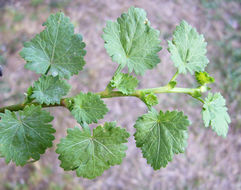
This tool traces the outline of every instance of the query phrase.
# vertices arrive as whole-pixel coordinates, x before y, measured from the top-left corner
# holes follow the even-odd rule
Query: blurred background
[[[79,75],[73,77],[70,81],[72,88],[71,94],[76,94],[80,91],[86,92],[90,91],[97,92],[104,89],[116,68],[118,64],[112,63],[105,50],[101,34],[107,20],[115,20],[122,12],[126,12],[131,5],[144,8],[153,27],[160,30],[163,49],[160,53],[161,62],[156,69],[147,71],[145,77],[137,77],[141,80],[139,88],[155,87],[166,84],[176,71],[166,49],[167,41],[171,39],[172,33],[181,20],[185,19],[201,33],[205,36],[208,43],[208,55],[210,62],[206,70],[216,79],[216,83],[211,85],[213,91],[221,91],[226,99],[232,121],[227,139],[220,138],[211,130],[204,127],[201,116],[201,105],[193,99],[184,95],[168,94],[158,95],[160,104],[155,108],[165,110],[183,110],[193,123],[189,128],[189,144],[185,154],[176,155],[171,163],[165,168],[155,171],[149,166],[143,158],[140,150],[136,148],[133,136],[129,138],[127,155],[121,166],[115,166],[93,181],[77,177],[75,172],[65,172],[59,166],[58,156],[55,152],[56,146],[60,139],[66,135],[66,129],[74,127],[76,123],[67,110],[61,108],[55,109],[48,109],[55,117],[53,124],[56,130],[54,146],[46,151],[39,161],[22,167],[17,167],[13,164],[6,165],[4,159],[0,158],[0,190],[85,190],[111,189],[126,190],[179,189],[187,190],[191,189],[204,190],[236,190],[241,189],[241,94],[241,0],[175,0],[171,1],[157,0],[132,0],[126,1],[118,0],[0,0],[0,63],[3,68],[3,75],[0,79],[0,107],[21,102],[24,98],[24,92],[39,76],[23,68],[25,63],[19,55],[23,42],[31,39],[36,34],[43,30],[42,24],[50,14],[61,10],[70,18],[75,27],[76,33],[81,33],[87,46],[86,65]],[[145,104],[134,98],[114,98],[104,100],[110,111],[101,122],[117,120],[118,125],[125,127],[133,135],[134,131],[133,126],[138,117],[146,112]],[[189,75],[178,77],[178,81],[182,86],[191,87],[197,85],[193,77]]]

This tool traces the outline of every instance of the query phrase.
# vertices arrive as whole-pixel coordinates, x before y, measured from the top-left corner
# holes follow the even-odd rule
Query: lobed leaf
[[[71,87],[70,86],[65,80],[60,80],[58,76],[57,77],[49,76],[43,76],[39,78],[39,80],[34,82],[34,86],[32,90],[32,93],[31,98],[35,98],[37,102],[38,102],[41,104],[45,103],[46,105],[58,103],[59,104],[62,97],[66,95],[69,91]]]
[[[92,136],[90,130],[80,130],[77,126],[73,129],[68,129],[68,134],[65,138],[61,139],[61,142],[56,146],[58,147],[56,151],[60,155],[58,160],[61,160],[61,167],[65,170],[76,170],[77,176],[80,176],[91,179],[95,178],[114,165],[121,164],[122,160],[126,156],[125,151],[127,150],[127,146],[123,144],[126,143],[129,136],[129,134],[126,130],[116,126],[116,122],[111,122],[109,123],[105,123],[104,126],[99,126],[93,130],[93,134]]]
[[[97,123],[98,119],[102,119],[104,116],[108,111],[107,107],[101,99],[100,96],[89,92],[90,93],[85,94],[81,92],[81,93],[74,98],[74,104],[72,110],[71,108],[71,112],[72,114],[79,123],[83,123],[85,122],[88,124],[93,123]]]
[[[78,73],[82,69],[85,64],[85,62],[83,58],[86,53],[85,49],[84,51],[85,44],[82,40],[82,36],[79,34],[74,34],[74,27],[69,18],[65,16],[62,12],[59,12],[54,15],[50,15],[46,22],[42,25],[47,27],[41,33],[36,35],[31,41],[24,43],[24,47],[20,53],[21,56],[25,59],[27,63],[24,68],[26,68],[40,74],[44,74],[48,73],[54,76],[59,76],[62,78],[68,78],[73,75]]]
[[[159,32],[151,27],[149,22],[146,17],[146,13],[143,9],[131,7],[127,13],[122,14],[120,18],[117,19],[117,22],[113,22],[109,21],[104,29],[103,39],[104,39],[107,52],[114,62],[116,62],[121,65],[127,66],[130,72],[134,71],[136,74],[141,75],[148,69],[151,69],[157,65],[160,61],[160,60],[157,54],[161,49],[159,37]]]
[[[40,154],[43,154],[47,148],[52,146],[52,142],[54,139],[53,133],[55,133],[55,129],[49,123],[54,119],[48,112],[41,110],[41,106],[36,106],[32,105],[30,106],[26,106],[23,111],[13,112],[6,110],[4,114],[0,113],[1,120],[0,121],[0,144],[1,154],[5,159],[8,164],[11,160],[16,163],[16,165],[24,166],[31,157],[35,160],[40,159]]]
[[[187,145],[187,139],[188,135],[187,126],[190,124],[187,116],[183,115],[183,112],[173,111],[172,112],[168,111],[164,113],[161,110],[158,114],[153,108],[152,110],[138,118],[134,127],[136,128],[135,138],[137,147],[141,148],[143,155],[147,160],[147,163],[151,165],[155,170],[160,169],[160,167],[165,167],[168,163],[168,162],[172,160],[174,154],[183,153]]]
[[[186,21],[182,21],[179,26],[176,27],[176,29],[173,34],[173,39],[172,41],[168,41],[168,49],[171,54],[171,58],[174,63],[175,67],[177,67],[179,72],[180,73],[184,73],[185,75],[188,71],[189,72],[193,75],[196,70],[198,72],[203,71],[209,62],[208,58],[206,56],[206,52],[207,52],[206,48],[207,44],[205,41],[204,37],[197,32],[196,29],[191,27]]]
[[[138,79],[128,74],[121,73],[117,73],[119,74],[115,75],[111,81],[111,85],[113,88],[117,88],[119,90],[123,93],[125,94],[129,94],[133,93],[135,89],[138,85]]]
[[[225,104],[225,100],[221,94],[219,93],[212,94],[211,91],[205,99],[205,102],[203,106],[202,114],[204,123],[206,127],[212,126],[213,131],[214,131],[220,136],[226,137],[228,132],[228,125],[231,121],[231,120],[227,111],[227,108]]]
[[[158,99],[156,95],[151,93],[149,94],[147,94],[144,98],[145,103],[150,106],[153,106],[158,104]]]

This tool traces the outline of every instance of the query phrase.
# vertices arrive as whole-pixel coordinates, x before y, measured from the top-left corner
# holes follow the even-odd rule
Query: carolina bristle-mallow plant
[[[155,171],[166,166],[173,158],[174,154],[183,153],[187,145],[189,119],[182,111],[158,111],[153,107],[159,103],[156,94],[163,93],[180,93],[188,95],[203,104],[201,110],[205,128],[210,126],[219,136],[227,137],[230,120],[225,103],[225,100],[220,93],[209,92],[205,98],[201,96],[212,89],[208,85],[215,80],[204,70],[209,61],[206,55],[206,43],[203,36],[185,21],[181,22],[174,31],[172,41],[168,41],[168,51],[177,71],[167,85],[154,88],[137,89],[139,80],[134,75],[143,75],[146,70],[155,68],[160,61],[158,53],[162,48],[160,44],[160,32],[152,27],[143,9],[131,7],[128,12],[121,15],[116,22],[108,21],[102,35],[107,53],[118,66],[113,76],[104,91],[98,92],[80,93],[71,97],[65,97],[72,87],[66,82],[70,77],[79,73],[85,64],[84,57],[86,53],[82,35],[74,33],[74,27],[69,18],[60,12],[51,15],[43,25],[45,29],[34,37],[31,41],[25,43],[20,55],[26,62],[25,68],[40,74],[40,78],[28,88],[25,99],[23,103],[0,108],[0,155],[5,158],[6,163],[13,162],[17,165],[23,166],[28,163],[40,160],[40,155],[45,153],[46,149],[53,146],[55,129],[50,123],[55,118],[43,108],[62,106],[69,110],[80,126],[67,129],[67,136],[61,139],[57,146],[56,152],[61,163],[61,167],[66,171],[75,170],[77,175],[85,178],[94,179],[112,166],[120,164],[126,155],[127,143],[130,135],[124,128],[120,127],[114,122],[106,122],[91,130],[88,124],[97,123],[109,111],[102,99],[107,98],[129,96],[138,98],[146,104],[148,112],[138,118],[134,126],[136,130],[134,135],[137,147],[141,149],[143,156]],[[190,74],[194,76],[198,84],[196,88],[186,88],[178,87],[177,80],[178,74]],[[128,67],[128,72],[124,74],[123,69]]]

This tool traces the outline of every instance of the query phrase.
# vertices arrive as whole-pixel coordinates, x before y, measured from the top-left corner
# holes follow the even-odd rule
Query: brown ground
[[[22,167],[17,167],[13,164],[6,165],[4,159],[0,159],[0,190],[9,189],[29,189],[33,190],[58,189],[70,190],[75,189],[86,189],[90,190],[101,189],[119,189],[128,190],[141,189],[145,190],[150,189],[189,189],[212,190],[216,189],[225,190],[236,190],[241,189],[241,145],[240,130],[236,130],[238,121],[235,110],[231,109],[232,124],[227,139],[222,139],[209,129],[204,129],[201,117],[201,108],[199,103],[183,95],[164,95],[159,95],[160,104],[157,109],[183,110],[192,122],[190,128],[189,143],[186,153],[175,156],[174,160],[166,168],[156,171],[151,168],[142,157],[140,150],[136,148],[133,135],[129,139],[127,155],[121,166],[113,167],[95,180],[89,180],[76,177],[75,172],[65,172],[59,167],[60,163],[55,152],[56,145],[61,137],[66,136],[66,128],[72,128],[76,123],[67,111],[63,109],[49,109],[55,117],[53,124],[56,130],[56,139],[53,147],[46,151],[39,162]],[[221,12],[222,16],[229,16],[230,12],[240,12],[240,5],[236,2],[228,2],[212,1],[220,4],[218,8],[208,9],[200,2],[212,2],[210,1],[182,0],[165,1],[161,0],[151,0],[147,1],[141,0],[126,1],[120,0],[116,1],[110,0],[101,1],[93,0],[78,0],[74,1],[62,0],[61,9],[69,16],[76,27],[76,31],[82,34],[87,45],[86,66],[80,74],[71,79],[72,89],[72,95],[80,91],[102,91],[110,79],[117,65],[111,61],[104,48],[101,34],[107,20],[114,20],[131,6],[137,6],[145,9],[153,26],[161,31],[161,36],[163,49],[160,54],[162,61],[155,70],[148,71],[144,77],[140,77],[140,88],[154,87],[165,84],[175,72],[166,48],[167,40],[171,38],[171,34],[177,24],[184,19],[197,28],[199,32],[204,34],[209,43],[208,47],[210,60],[215,55],[215,51],[218,47],[212,42],[220,40],[226,35],[222,21],[215,16]],[[28,40],[44,28],[41,25],[50,14],[60,10],[52,5],[49,0],[34,7],[29,1],[0,1],[0,7],[5,3],[5,8],[0,10],[0,52],[7,59],[7,63],[4,67],[4,77],[0,79],[0,107],[6,105],[17,103],[24,99],[23,94],[27,88],[38,76],[31,72],[24,69],[24,61],[18,54],[22,46],[20,42]],[[105,100],[110,111],[101,122],[117,120],[117,124],[126,128],[130,133],[134,134],[133,126],[137,117],[147,111],[143,103],[134,98],[116,98]],[[215,62],[211,62],[208,69],[216,78],[217,83],[221,83],[225,80],[218,69],[214,69]],[[182,76],[177,80],[184,86],[193,86],[194,80],[189,76]],[[213,85],[214,90],[222,85]],[[30,2],[38,2],[36,0]]]

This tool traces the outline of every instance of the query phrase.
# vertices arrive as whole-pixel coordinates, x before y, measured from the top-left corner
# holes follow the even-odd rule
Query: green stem
[[[47,75],[49,71],[51,66],[49,64],[49,66],[44,74],[45,75]]]
[[[205,103],[203,99],[199,97],[193,97],[198,100],[202,103],[204,104]]]
[[[142,93],[140,92],[148,93],[152,93],[156,94],[163,93],[177,93],[192,94],[196,91],[200,91],[200,89],[198,88],[180,88],[176,87],[171,89],[167,86],[163,86],[163,87],[154,88],[144,89],[138,90],[134,93]]]
[[[207,91],[207,88],[200,87],[196,88],[182,88],[176,87],[171,89],[167,86],[163,86],[163,87],[154,88],[142,89],[137,90],[131,94],[126,95],[119,91],[107,91],[105,90],[101,92],[96,93],[98,96],[99,94],[101,98],[107,98],[122,97],[129,96],[136,97],[140,99],[141,99],[141,94],[152,93],[156,94],[165,93],[180,93],[187,94],[192,96],[195,92],[199,92],[202,93]],[[58,104],[51,105],[41,104],[35,102],[29,103],[25,103],[8,106],[0,108],[0,113],[4,113],[5,110],[16,111],[23,110],[25,106],[34,105],[40,105],[45,108],[46,107],[55,107],[59,106],[66,107],[67,109],[67,105],[66,101],[74,97],[75,96],[72,97],[61,99],[60,103]],[[199,98],[195,98],[202,102],[203,102],[203,100]]]
[[[37,102],[28,103],[24,103],[18,104],[7,106],[0,108],[0,113],[4,113],[5,110],[16,111],[22,110],[27,106],[33,105],[37,106],[40,105],[44,108],[49,107],[55,107],[60,106],[67,107],[65,101],[65,99],[61,99],[60,104],[56,104],[50,105],[37,103]]]
[[[175,74],[170,81],[171,83],[171,81],[175,81],[178,75],[179,75],[179,71],[177,70]]]
[[[120,63],[116,70],[113,76],[114,76],[121,72],[121,70],[125,67],[121,64]]]

